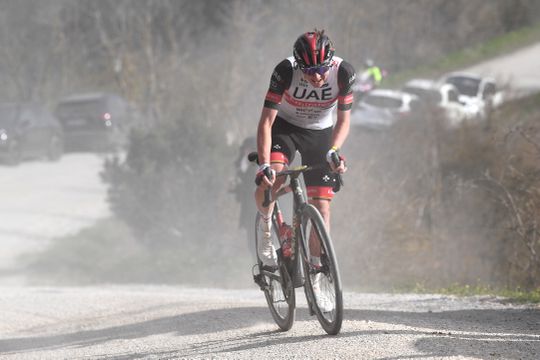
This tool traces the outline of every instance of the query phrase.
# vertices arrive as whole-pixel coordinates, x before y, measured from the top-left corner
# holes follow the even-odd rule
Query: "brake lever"
[[[270,188],[266,188],[264,192],[264,200],[262,204],[263,207],[266,208],[269,206],[270,202],[270,193],[271,189]],[[268,167],[264,169],[264,175],[269,179],[271,179],[272,173],[271,168]]]
[[[338,167],[340,164],[341,160],[337,152],[333,152],[331,155],[331,159],[335,167]],[[340,187],[344,186],[343,178],[340,173],[336,173],[336,179],[337,181],[336,188],[338,190],[334,190],[335,192],[339,191]]]

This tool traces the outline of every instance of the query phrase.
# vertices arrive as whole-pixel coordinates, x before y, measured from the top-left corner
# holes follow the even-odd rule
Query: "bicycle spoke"
[[[281,257],[278,257],[278,268],[275,272],[261,271],[264,276],[264,280],[267,285],[263,287],[264,294],[273,319],[280,328],[285,331],[290,329],[294,321],[295,311],[295,296],[290,277],[285,267],[282,263]],[[278,237],[276,232],[277,226],[274,224],[272,228],[272,236],[276,242],[276,246],[278,245],[277,241]],[[256,241],[259,242],[259,232],[257,231],[260,219],[257,215],[256,225]],[[260,269],[262,269],[262,262],[258,260]]]
[[[310,205],[303,211],[302,235],[305,239],[303,243],[305,254],[305,270],[308,275],[306,283],[306,292],[309,302],[312,298],[311,306],[323,328],[330,334],[337,334],[341,326],[343,309],[341,283],[331,241],[326,231],[324,223],[320,214],[316,208]]]

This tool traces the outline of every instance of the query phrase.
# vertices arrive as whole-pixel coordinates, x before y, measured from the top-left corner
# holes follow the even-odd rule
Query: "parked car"
[[[418,105],[418,99],[416,95],[411,94],[396,90],[382,89],[376,89],[369,92],[358,101],[351,112],[351,126],[371,130],[383,130],[390,127],[397,121],[411,117]]]
[[[493,78],[480,76],[476,74],[461,72],[455,72],[445,75],[441,80],[441,84],[451,84],[455,86],[459,93],[459,100],[463,105],[468,106],[471,111],[474,110],[478,117],[485,118],[491,109],[499,105],[503,94],[497,90],[496,82]]]
[[[458,90],[453,84],[447,83],[438,84],[435,80],[423,79],[412,79],[403,86],[402,91],[413,94],[417,96],[421,105],[422,111],[426,111],[435,112],[435,116],[441,117],[447,127],[455,127],[467,120],[476,120],[478,113],[478,108],[459,101],[459,94]]]
[[[0,157],[4,163],[15,165],[19,163],[24,159],[31,158],[45,157],[51,161],[55,161],[60,159],[63,153],[64,144],[62,128],[58,120],[48,111],[44,107],[37,104],[17,103],[5,103],[0,105]]]
[[[136,113],[132,106],[123,98],[115,94],[107,93],[86,93],[65,97],[59,101],[55,112],[64,129],[66,148],[72,150],[82,150],[105,151],[116,149],[126,145],[127,137]]]

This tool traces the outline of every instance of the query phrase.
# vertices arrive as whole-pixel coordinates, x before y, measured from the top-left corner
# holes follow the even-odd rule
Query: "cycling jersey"
[[[337,106],[339,110],[350,110],[353,101],[352,86],[355,79],[355,72],[352,66],[341,58],[334,56],[332,60],[327,81],[321,88],[314,87],[303,77],[303,73],[296,65],[294,57],[290,57],[284,60],[276,66],[271,77],[270,86],[266,96],[264,106],[278,110],[278,116],[296,126],[307,129],[324,129],[333,126],[332,112]]]
[[[272,128],[272,139],[270,159],[270,163],[281,163],[287,165],[292,161],[297,150],[302,156],[302,163],[310,165],[326,162],[326,153],[331,146],[333,121],[332,112],[336,107],[340,110],[346,111],[351,109],[353,100],[352,88],[355,78],[355,72],[353,67],[342,59],[334,56],[330,65],[329,73],[323,86],[319,88],[313,86],[304,78],[302,70],[297,67],[293,57],[289,57],[277,65],[272,75],[269,89],[266,96],[264,106],[268,108],[277,109],[278,113]],[[336,180],[335,175],[328,169],[319,169],[303,174],[309,198],[331,200],[334,194],[333,190]]]

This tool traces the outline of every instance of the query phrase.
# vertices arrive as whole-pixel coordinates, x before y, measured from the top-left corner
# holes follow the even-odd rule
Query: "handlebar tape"
[[[269,188],[264,191],[264,200],[262,204],[263,207],[266,208],[269,206],[270,202],[270,188]],[[271,179],[272,175],[272,173],[271,168],[268,167],[263,170],[265,176],[269,179]]]
[[[342,176],[340,175],[342,174],[337,173],[336,176],[336,180],[337,182],[334,188],[334,192],[338,192],[343,185],[344,185]],[[336,167],[340,165],[341,159],[337,151],[331,154],[331,159],[333,163]]]

